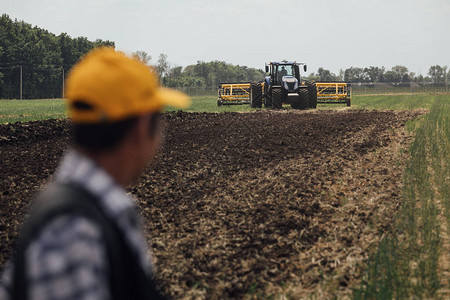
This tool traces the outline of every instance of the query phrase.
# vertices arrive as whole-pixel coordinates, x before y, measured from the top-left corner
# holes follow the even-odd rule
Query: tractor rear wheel
[[[281,89],[277,88],[278,89],[272,89],[272,108],[279,109],[283,108],[282,107],[282,100]]]
[[[317,108],[317,92],[316,83],[312,81],[306,81],[307,88],[309,96],[309,108]]]
[[[272,96],[273,95],[269,94],[267,81],[264,86],[264,106],[267,107],[272,107]]]

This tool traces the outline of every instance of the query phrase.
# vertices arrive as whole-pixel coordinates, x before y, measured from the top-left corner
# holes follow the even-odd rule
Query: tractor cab
[[[273,67],[274,73],[273,75],[276,80],[273,80],[277,82],[277,83],[281,83],[282,81],[284,76],[289,76],[291,77],[298,78],[298,77],[296,73],[297,73],[293,65],[277,65]]]
[[[295,78],[297,82],[301,82],[300,77],[299,65],[304,65],[304,69],[306,73],[306,65],[295,62],[282,61],[280,62],[271,62],[266,65],[266,72],[270,74],[270,83],[273,85],[283,85],[283,77],[286,76],[292,77],[290,81]]]

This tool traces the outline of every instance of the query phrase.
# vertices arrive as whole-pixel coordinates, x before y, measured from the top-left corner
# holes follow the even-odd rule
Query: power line
[[[20,100],[24,99],[23,98],[23,70],[24,65],[29,69],[31,69],[31,72],[40,71],[57,71],[62,72],[62,87],[63,85],[62,94],[63,99],[64,97],[64,89],[65,71],[64,67],[59,65],[39,65],[25,64],[21,64],[19,65],[15,65],[5,66],[0,67],[0,70],[11,70],[16,68],[20,68],[19,83],[20,81],[19,86]],[[8,63],[3,63],[3,65],[6,65]]]
[[[15,66],[5,67],[0,67],[0,70],[5,70],[17,68],[21,68],[20,67],[19,65]]]
[[[20,63],[13,63],[15,64],[9,63],[0,63],[0,69],[5,69],[16,68],[20,68],[18,67],[23,66],[30,67],[36,69],[51,69],[56,70],[64,68],[65,67],[61,65],[47,64],[40,64]]]

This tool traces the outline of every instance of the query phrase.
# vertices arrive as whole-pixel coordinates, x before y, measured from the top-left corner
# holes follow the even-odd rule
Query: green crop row
[[[416,124],[415,138],[410,148],[410,159],[405,169],[402,205],[394,222],[392,231],[384,235],[377,250],[370,259],[367,271],[360,288],[354,292],[354,299],[405,299],[440,298],[439,289],[447,289],[450,285],[449,279],[441,278],[438,269],[439,256],[443,250],[442,244],[441,231],[442,222],[446,223],[448,232],[450,202],[450,173],[449,169],[450,155],[450,97],[445,95],[430,96],[424,107],[430,107],[430,113]],[[399,102],[392,105],[409,106],[409,104]]]

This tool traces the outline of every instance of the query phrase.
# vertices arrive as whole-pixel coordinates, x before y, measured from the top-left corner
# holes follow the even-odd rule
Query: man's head
[[[185,108],[189,105],[189,98],[183,93],[170,89],[161,87],[155,74],[148,67],[137,60],[126,56],[126,55],[111,48],[102,47],[93,50],[84,57],[72,70],[67,79],[66,92],[69,108],[70,117],[75,124],[84,124],[89,123],[93,124],[113,122],[147,113],[160,112],[164,106],[170,106]]]
[[[189,104],[189,98],[181,92],[161,87],[155,73],[140,62],[110,48],[97,48],[89,53],[75,66],[67,78],[66,91],[69,115],[74,125],[74,134],[75,146],[92,157],[103,159],[109,155],[123,156],[127,160],[127,165],[132,166],[137,172],[144,167],[146,162],[154,156],[160,140],[159,131],[159,117],[162,110],[166,105],[185,109]]]

